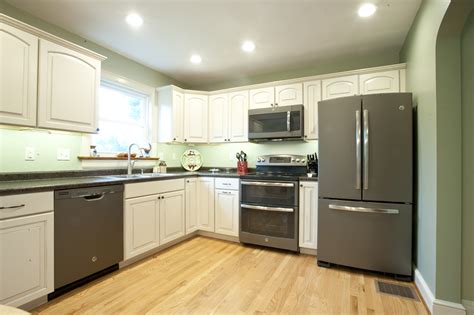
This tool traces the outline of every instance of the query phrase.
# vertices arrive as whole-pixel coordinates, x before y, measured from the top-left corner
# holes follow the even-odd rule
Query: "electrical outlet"
[[[33,147],[25,147],[25,161],[34,161],[36,156],[35,148]]]
[[[66,148],[58,148],[57,151],[57,160],[60,161],[69,161],[70,159],[70,149]]]

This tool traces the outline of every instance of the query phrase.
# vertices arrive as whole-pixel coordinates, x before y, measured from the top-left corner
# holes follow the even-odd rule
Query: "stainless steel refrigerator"
[[[389,93],[348,97],[319,102],[318,112],[319,130],[319,189],[318,212],[318,265],[326,267],[335,264],[388,273],[404,278],[412,278],[412,219],[413,177],[413,114],[411,93]]]

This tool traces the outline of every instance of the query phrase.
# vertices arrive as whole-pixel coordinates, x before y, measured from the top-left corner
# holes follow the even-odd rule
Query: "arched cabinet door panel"
[[[349,96],[355,95],[359,93],[358,78],[357,74],[356,75],[341,77],[323,80],[322,83],[323,100]]]
[[[400,92],[400,85],[399,70],[394,70],[392,71],[388,71],[368,74],[360,75],[359,79],[360,87],[360,94],[366,94],[389,93]]]
[[[45,40],[40,40],[39,59],[38,121],[38,127],[92,133],[96,132],[97,122],[98,95],[100,82],[101,62],[72,50]]]
[[[38,43],[38,38],[35,36],[0,22],[0,123],[27,126],[36,126],[37,83]]]

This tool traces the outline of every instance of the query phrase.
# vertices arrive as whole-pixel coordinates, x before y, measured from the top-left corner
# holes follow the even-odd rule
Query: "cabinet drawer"
[[[239,179],[235,178],[216,178],[215,181],[215,188],[218,189],[222,189],[239,190]]]
[[[150,195],[155,194],[180,190],[184,190],[185,186],[184,185],[184,179],[173,179],[171,180],[163,180],[147,182],[140,183],[126,184],[125,187],[125,198],[130,198]]]
[[[0,219],[4,219],[27,215],[51,211],[55,210],[54,209],[54,196],[52,191],[50,192],[44,192],[24,194],[9,195],[5,196],[0,196]]]

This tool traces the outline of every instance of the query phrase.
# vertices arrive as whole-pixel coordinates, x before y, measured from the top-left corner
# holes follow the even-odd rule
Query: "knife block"
[[[246,161],[238,161],[237,164],[237,172],[239,175],[243,175],[248,174],[248,162]]]

